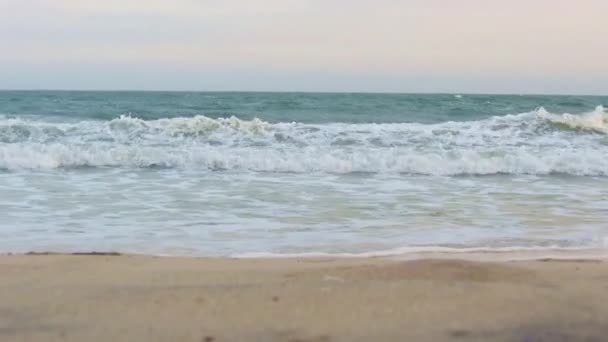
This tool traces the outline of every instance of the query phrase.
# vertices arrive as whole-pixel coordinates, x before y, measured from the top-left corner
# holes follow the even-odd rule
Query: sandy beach
[[[9,255],[0,257],[0,341],[367,341],[605,341],[608,337],[608,263],[589,260],[548,260],[505,262],[478,262],[458,260],[425,260],[403,261],[380,258],[352,259],[222,259],[95,255]]]

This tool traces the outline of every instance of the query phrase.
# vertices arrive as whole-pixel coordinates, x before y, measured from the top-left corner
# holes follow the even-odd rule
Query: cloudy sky
[[[0,0],[0,89],[97,89],[345,91],[528,93],[565,93],[608,94],[608,0],[222,0]]]

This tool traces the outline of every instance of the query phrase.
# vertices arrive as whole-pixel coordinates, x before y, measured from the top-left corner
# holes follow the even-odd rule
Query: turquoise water
[[[455,95],[244,93],[4,91],[0,93],[0,221],[0,252],[109,250],[142,253],[192,255],[239,255],[320,253],[347,254],[402,253],[421,250],[604,248],[607,230],[604,222],[608,216],[608,115],[602,105],[608,103],[608,97]]]
[[[64,118],[68,120],[82,120],[86,119],[111,120],[123,115],[129,115],[146,120],[203,115],[212,118],[235,116],[242,120],[258,118],[271,123],[286,122],[319,123],[341,122],[346,123],[392,123],[415,122],[428,124],[449,121],[466,121],[479,120],[493,116],[530,112],[541,106],[553,113],[580,113],[592,110],[599,105],[608,104],[608,96],[567,96],[469,95],[463,96],[451,94],[429,95],[391,94],[368,94],[294,93],[150,92],[119,92],[13,91],[2,91],[0,95],[0,113],[19,116],[28,115]]]

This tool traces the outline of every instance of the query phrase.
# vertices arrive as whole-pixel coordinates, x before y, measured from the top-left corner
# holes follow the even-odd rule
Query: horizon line
[[[485,93],[481,92],[450,92],[440,91],[436,92],[394,91],[322,91],[300,90],[196,90],[190,89],[178,90],[172,89],[168,90],[156,89],[106,89],[102,88],[80,89],[56,88],[0,88],[0,92],[101,92],[146,93],[264,93],[287,94],[341,94],[382,95],[457,95],[480,96],[574,96],[597,97],[606,97],[608,94],[590,93],[582,93],[578,94],[572,93],[545,93],[523,92],[519,93],[511,92],[489,92]]]

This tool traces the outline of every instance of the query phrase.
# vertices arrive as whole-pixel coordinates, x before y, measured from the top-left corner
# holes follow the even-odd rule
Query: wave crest
[[[576,115],[567,113],[559,115],[550,113],[541,107],[538,111],[537,115],[548,122],[560,126],[567,128],[596,131],[602,133],[608,133],[608,114],[603,106],[598,106],[594,111],[581,115]]]
[[[194,136],[205,135],[211,132],[221,130],[225,132],[240,133],[248,133],[257,134],[267,131],[271,125],[268,123],[256,118],[252,120],[241,120],[233,116],[228,118],[219,118],[215,119],[200,115],[187,118],[182,117],[167,119],[162,119],[147,121],[134,117],[122,115],[118,118],[110,121],[108,125],[110,129],[118,131],[123,130],[150,130],[154,133],[167,133],[170,135],[175,135]]]
[[[429,125],[413,123],[369,124],[332,123],[328,124],[270,123],[258,119],[242,120],[235,117],[215,119],[203,116],[152,120],[123,116],[110,121],[88,121],[68,123],[57,123],[18,119],[0,119],[0,168],[11,170],[28,169],[49,169],[71,167],[128,167],[132,168],[169,167],[210,170],[239,170],[263,172],[325,173],[396,173],[446,175],[471,174],[544,174],[559,173],[579,175],[608,175],[608,140],[606,135],[588,133],[608,133],[607,115],[603,107],[598,107],[592,112],[580,115],[550,113],[542,108],[532,112],[467,122],[448,122]]]

